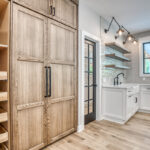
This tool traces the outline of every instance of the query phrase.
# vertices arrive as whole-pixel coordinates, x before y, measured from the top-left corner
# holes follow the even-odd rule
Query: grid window
[[[143,73],[146,74],[150,74],[150,42],[146,42],[148,43],[143,43]]]

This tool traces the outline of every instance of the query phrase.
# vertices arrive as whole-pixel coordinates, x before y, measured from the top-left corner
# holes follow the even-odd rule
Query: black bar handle
[[[49,96],[47,97],[51,97],[51,67],[47,67],[49,68]]]
[[[53,11],[53,6],[51,4],[50,9],[50,15],[52,15]]]
[[[45,67],[46,71],[46,93],[45,97],[48,97],[48,67]]]
[[[53,16],[55,16],[55,11],[56,13],[55,7],[53,7]]]

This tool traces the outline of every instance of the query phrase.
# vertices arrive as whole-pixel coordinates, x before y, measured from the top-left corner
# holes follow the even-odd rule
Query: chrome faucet
[[[122,75],[124,77],[125,76],[124,73],[119,73],[114,79],[114,85],[119,85],[119,76]],[[116,80],[117,80],[117,81],[116,82]]]

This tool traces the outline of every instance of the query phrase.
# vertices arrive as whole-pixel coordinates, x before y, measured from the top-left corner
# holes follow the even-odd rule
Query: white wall
[[[137,45],[131,44],[127,44],[126,46],[131,52],[131,56],[130,56],[132,61],[131,62],[129,65],[131,65],[131,70],[127,71],[128,76],[127,78],[127,82],[131,83],[150,84],[150,77],[141,77],[139,71],[140,73],[140,66],[139,51],[139,47],[140,47],[138,43]],[[139,38],[144,38],[148,36],[150,36],[150,32],[143,32],[145,33],[141,33],[134,35],[136,36],[139,41],[141,39]]]
[[[86,4],[86,0],[80,0],[79,3],[79,77],[78,75],[79,79],[78,100],[79,98],[78,107],[78,131],[82,131],[84,128],[84,108],[83,110],[84,104],[84,100],[83,95],[84,91],[83,90],[83,85],[84,87],[82,80],[83,82],[83,78],[82,74],[84,69],[83,63],[82,65],[83,60],[82,55],[83,57],[82,44],[82,32],[85,31],[85,32],[90,34],[95,37],[100,38],[100,18],[98,14],[89,8],[88,7]]]
[[[105,43],[108,43],[115,42],[122,47],[126,48],[125,47],[125,45],[123,45],[123,40],[125,39],[121,36],[122,37],[119,37],[116,41],[115,36],[118,29],[118,27],[114,22],[112,25],[109,32],[106,34],[104,31],[104,29],[107,29],[109,25],[110,22],[106,21],[102,16],[101,19],[101,40],[102,46],[101,44],[102,52],[102,65],[103,67],[106,63],[107,61],[107,64],[111,64],[109,63],[120,65],[126,65],[126,63],[123,63],[119,61],[105,57],[104,55],[106,50],[108,51],[108,47],[105,46]],[[126,78],[127,77],[126,75],[126,71],[125,70],[115,69],[110,69],[104,67],[102,68],[103,70],[103,84],[114,84],[114,77],[118,76],[116,75],[122,72],[125,73]],[[125,82],[125,79],[124,81],[122,77],[122,82]],[[115,53],[117,52],[115,51],[114,51]],[[120,55],[122,55],[121,53]]]
[[[82,96],[84,92],[82,86],[83,88],[83,83],[80,81],[83,81],[82,72],[84,68],[82,65],[82,60],[84,59],[80,56],[84,55],[82,53],[82,31],[84,31],[101,40],[101,44],[102,54],[103,54],[106,48],[105,45],[105,43],[110,42],[115,42],[123,46],[122,44],[123,40],[119,38],[119,39],[115,41],[114,37],[116,32],[119,29],[112,27],[117,25],[113,25],[111,28],[110,32],[107,34],[104,33],[104,29],[107,28],[108,28],[109,22],[107,22],[104,18],[99,15],[93,10],[89,8],[86,4],[86,0],[80,0],[79,3],[79,76],[79,87],[78,91],[79,95],[78,94],[79,99],[78,112],[79,116],[78,117],[78,131],[81,131],[84,127],[83,123],[84,121],[84,112],[83,107],[84,99]],[[124,71],[121,70],[108,70],[109,74],[107,77],[105,73],[105,67],[103,77],[107,82],[108,80],[108,84],[113,84],[113,78],[119,73]],[[101,57],[102,60],[107,58],[103,57]],[[100,101],[100,99],[97,100]],[[97,78],[99,78],[98,76]],[[101,83],[102,85],[102,82]],[[99,92],[100,94],[100,91]]]
[[[86,0],[80,0],[79,3],[79,29],[80,31],[83,30],[90,33],[91,34],[96,35],[94,36],[100,37],[100,18],[98,14],[89,8],[88,7],[86,4]]]

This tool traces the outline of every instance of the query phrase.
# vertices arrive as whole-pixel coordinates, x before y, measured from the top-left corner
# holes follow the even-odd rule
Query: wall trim
[[[79,53],[78,51],[79,57],[79,61],[78,59],[79,65],[79,71],[78,78],[79,76],[78,87],[78,91],[79,89],[78,94],[79,92],[78,97],[78,132],[82,132],[80,131],[84,130],[84,51],[85,45],[84,43],[85,39],[88,39],[96,43],[96,51],[97,61],[96,66],[97,74],[96,72],[97,78],[97,82],[96,99],[96,120],[101,120],[102,118],[102,111],[101,106],[102,108],[101,93],[101,81],[102,77],[101,70],[101,41],[99,37],[97,37],[94,35],[82,30],[80,30],[79,33]]]
[[[139,40],[139,73],[140,77],[150,77],[150,74],[144,74],[143,71],[143,43],[150,42],[150,36],[145,37],[141,38]]]
[[[137,111],[139,112],[148,113],[150,114],[150,110],[146,110],[141,108]]]

